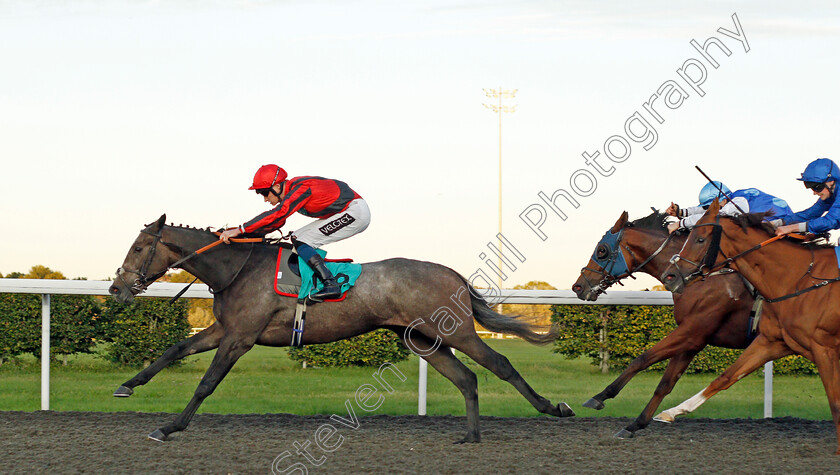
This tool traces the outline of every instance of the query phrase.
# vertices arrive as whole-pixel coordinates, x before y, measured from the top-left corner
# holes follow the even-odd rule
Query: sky
[[[568,290],[603,234],[626,209],[633,220],[674,203],[694,206],[704,180],[694,165],[734,189],[756,187],[786,200],[798,212],[816,200],[796,179],[809,161],[819,157],[838,158],[840,94],[835,84],[840,72],[840,4],[829,2],[450,1],[42,1],[0,0],[0,214],[4,222],[0,252],[0,273],[25,272],[39,263],[72,278],[104,279],[113,275],[141,228],[166,213],[168,223],[218,227],[239,225],[269,207],[248,188],[259,165],[277,163],[293,176],[316,175],[343,180],[366,199],[373,215],[367,231],[326,248],[330,255],[368,262],[399,256],[442,263],[469,277],[491,276],[488,243],[498,242],[499,116],[482,104],[498,104],[484,94],[486,88],[518,91],[502,104],[517,107],[501,117],[502,233],[515,252],[505,252],[515,269],[505,268],[504,288],[539,279]],[[625,290],[638,290],[657,284],[651,277],[628,281]],[[283,230],[292,230],[312,220],[297,214]],[[715,67],[692,44],[706,45]],[[563,220],[540,195],[554,200]],[[576,200],[576,207],[557,193],[560,189]],[[712,36],[730,52],[707,42]]]

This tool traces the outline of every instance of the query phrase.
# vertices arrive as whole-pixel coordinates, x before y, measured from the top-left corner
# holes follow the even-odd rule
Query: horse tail
[[[556,324],[548,325],[540,325],[524,321],[528,317],[518,316],[512,317],[498,313],[492,310],[486,300],[478,294],[476,290],[461,276],[469,291],[474,319],[485,328],[493,332],[515,335],[532,344],[544,345],[554,342],[559,335],[559,329]],[[546,333],[537,333],[543,331]]]

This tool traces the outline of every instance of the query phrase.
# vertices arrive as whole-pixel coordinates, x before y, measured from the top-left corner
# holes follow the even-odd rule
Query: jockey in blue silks
[[[681,228],[691,229],[704,214],[706,210],[715,199],[719,199],[721,204],[720,215],[733,216],[743,213],[750,213],[771,211],[772,215],[767,218],[775,225],[779,225],[794,213],[784,200],[754,188],[741,189],[733,192],[725,185],[717,180],[704,185],[699,194],[699,205],[694,207],[682,208],[672,202],[666,211],[667,214],[682,218],[677,222],[668,224],[669,233]]]
[[[785,225],[777,228],[776,234],[785,234],[793,232],[800,232],[821,233],[840,228],[840,200],[836,200],[836,180],[840,175],[840,168],[831,160],[827,158],[820,158],[809,164],[798,180],[803,181],[806,188],[812,190],[819,198],[816,203],[809,208],[784,219]]]

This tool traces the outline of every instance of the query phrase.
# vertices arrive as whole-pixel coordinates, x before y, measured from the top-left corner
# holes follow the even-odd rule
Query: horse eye
[[[135,246],[134,251],[138,253],[142,251],[142,248],[140,247],[136,247]]]
[[[604,245],[599,245],[596,250],[596,256],[600,259],[606,258],[609,254],[609,252],[608,248]]]
[[[703,243],[705,242],[705,238],[701,237],[700,236],[697,240],[698,243]]]

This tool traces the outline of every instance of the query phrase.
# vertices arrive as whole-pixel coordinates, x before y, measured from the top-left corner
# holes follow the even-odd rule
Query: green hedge
[[[386,362],[395,363],[406,359],[411,352],[403,346],[396,334],[389,330],[381,329],[369,333],[344,340],[323,344],[311,345],[300,348],[291,348],[287,349],[290,358],[296,361],[305,362],[308,366],[327,367],[370,366],[379,366]]]
[[[676,327],[671,306],[629,306],[557,305],[552,307],[552,321],[558,324],[561,332],[552,351],[571,358],[588,357],[596,367],[602,364],[602,350],[606,350],[609,356],[607,362],[611,370],[623,370],[634,359],[663,338]],[[708,346],[696,356],[686,371],[690,373],[722,373],[744,351]],[[776,361],[774,368],[775,374],[816,374],[815,365],[803,357],[791,356]],[[651,369],[663,371],[668,361],[654,364]],[[600,337],[602,328],[606,328],[606,338],[603,344]]]
[[[183,300],[179,300],[170,306],[169,299],[143,297],[137,299],[130,305],[121,304],[112,299],[108,300],[102,315],[102,325],[105,338],[110,344],[106,346],[105,353],[106,358],[121,365],[136,366],[147,365],[162,355],[165,350],[188,336],[190,327],[187,317],[188,304]]]
[[[51,358],[61,355],[68,355],[93,352],[95,342],[103,337],[99,319],[101,312],[100,304],[95,297],[84,295],[53,295],[50,299],[50,324]],[[0,360],[7,360],[23,354],[31,354],[40,358],[42,314],[41,296],[33,294],[0,294]]]
[[[40,349],[41,331],[41,299],[39,295],[27,294],[5,294],[0,294],[0,362],[6,361],[20,355],[30,353]]]
[[[53,295],[51,299],[51,327],[50,331],[51,355],[62,355],[67,356],[80,353],[93,353],[96,342],[103,339],[103,331],[101,319],[101,305],[95,297],[87,295]],[[35,352],[35,356],[40,357],[40,345]]]
[[[188,302],[181,300],[170,306],[167,299],[139,298],[131,305],[123,305],[110,298],[106,299],[85,295],[52,295],[50,299],[50,332],[51,358],[82,353],[93,353],[98,343],[104,343],[104,357],[119,364],[136,366],[145,364],[158,357],[170,346],[187,337],[190,327],[187,318]],[[31,354],[40,358],[42,314],[41,296],[34,294],[5,294],[0,294],[0,363],[25,354]]]

